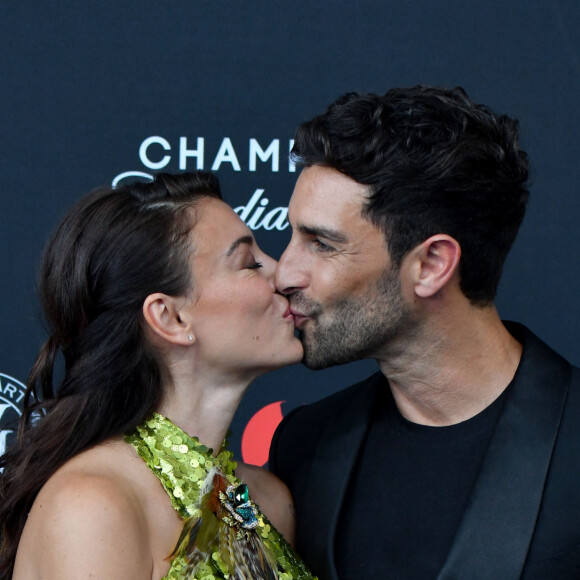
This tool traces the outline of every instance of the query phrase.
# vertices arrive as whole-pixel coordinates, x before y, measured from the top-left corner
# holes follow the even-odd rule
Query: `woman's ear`
[[[414,277],[414,290],[417,296],[425,298],[433,296],[448,284],[458,270],[461,253],[460,244],[453,238],[445,234],[437,234],[427,239],[412,250],[409,256]]]
[[[184,346],[193,344],[196,339],[190,324],[182,320],[179,313],[179,307],[178,302],[183,302],[184,297],[176,298],[160,293],[148,295],[143,304],[143,314],[146,322],[152,331],[159,336],[171,343]]]

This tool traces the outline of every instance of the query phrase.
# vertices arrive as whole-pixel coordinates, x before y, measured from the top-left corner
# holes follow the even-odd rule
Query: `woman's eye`
[[[247,265],[247,269],[258,269],[262,267],[262,263],[257,261],[252,264],[248,266]]]

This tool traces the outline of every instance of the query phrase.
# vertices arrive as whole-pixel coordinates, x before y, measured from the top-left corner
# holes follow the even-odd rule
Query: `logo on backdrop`
[[[8,375],[0,373],[0,455],[2,455],[10,444],[15,434],[15,428],[19,418],[22,413],[22,405],[24,398],[26,386],[14,378]]]
[[[195,141],[195,146],[189,143],[187,137],[181,136],[178,144],[172,144],[162,136],[150,136],[143,140],[139,147],[139,158],[145,169],[156,171],[164,169],[172,162],[178,162],[179,171],[194,170],[202,170],[208,167],[215,173],[225,164],[234,171],[241,172],[240,157],[230,138],[224,136],[215,155],[208,155],[205,138],[199,136]],[[249,198],[247,203],[233,209],[251,229],[283,230],[288,227],[287,215],[288,211],[287,207],[269,207],[270,202],[263,189],[256,189]],[[293,144],[293,140],[287,140],[288,147],[287,151],[282,152],[281,139],[274,139],[264,147],[256,139],[250,138],[248,144],[248,171],[256,172],[259,162],[270,168],[273,173],[278,173],[282,164],[289,173],[293,173],[297,170],[288,156]],[[153,174],[148,171],[137,170],[120,173],[112,181],[113,188],[126,180],[153,180]]]

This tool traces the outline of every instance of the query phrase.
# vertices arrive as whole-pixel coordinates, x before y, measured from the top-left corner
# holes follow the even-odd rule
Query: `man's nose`
[[[282,255],[279,260],[276,271],[276,286],[278,291],[283,294],[291,294],[305,288],[308,284],[308,275],[306,261],[300,255],[295,246],[291,242]]]

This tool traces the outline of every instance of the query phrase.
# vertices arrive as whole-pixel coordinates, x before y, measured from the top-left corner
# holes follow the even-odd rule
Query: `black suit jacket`
[[[525,328],[511,323],[508,328],[524,346],[522,357],[461,523],[438,580],[510,580],[520,578],[527,580],[552,580],[580,578],[580,370],[573,367]],[[364,442],[375,397],[379,389],[388,388],[388,383],[380,372],[366,380],[319,402],[296,409],[283,420],[274,436],[270,453],[270,469],[285,481],[294,495],[297,521],[297,550],[321,580],[338,578],[334,561],[334,538],[341,508],[358,453]]]

